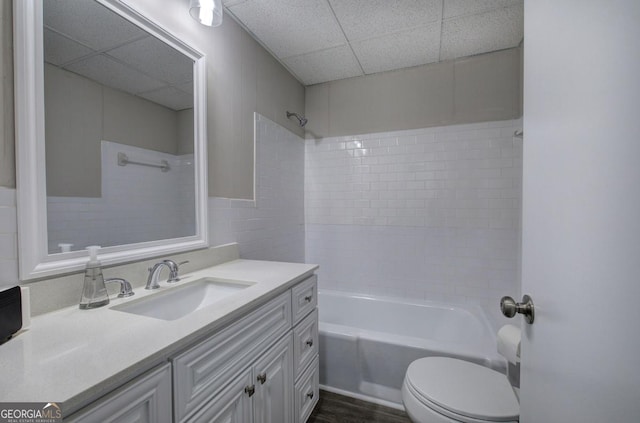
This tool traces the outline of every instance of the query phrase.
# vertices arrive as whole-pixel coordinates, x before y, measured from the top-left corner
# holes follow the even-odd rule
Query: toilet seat
[[[429,357],[414,361],[408,368],[404,382],[403,399],[412,401],[412,407],[419,406],[428,408],[432,411],[456,421],[468,423],[505,422],[517,422],[519,417],[519,404],[516,396],[506,376],[491,369],[465,361],[446,357]]]

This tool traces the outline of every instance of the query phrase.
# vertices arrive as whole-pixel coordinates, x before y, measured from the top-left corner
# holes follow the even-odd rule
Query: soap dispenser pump
[[[79,307],[81,309],[90,309],[99,307],[109,304],[109,299],[101,267],[101,264],[97,257],[97,253],[101,246],[90,246],[86,248],[89,252],[90,258],[86,266],[84,278],[84,283],[82,295]]]

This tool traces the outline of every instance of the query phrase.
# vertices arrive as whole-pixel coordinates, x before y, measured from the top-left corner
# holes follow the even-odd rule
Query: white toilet
[[[462,360],[446,357],[427,357],[412,362],[408,367],[402,388],[402,399],[407,413],[414,423],[461,423],[519,422],[519,402],[508,376],[483,366]],[[507,368],[516,369],[516,363],[507,358],[512,363]],[[499,339],[498,351],[502,353]]]

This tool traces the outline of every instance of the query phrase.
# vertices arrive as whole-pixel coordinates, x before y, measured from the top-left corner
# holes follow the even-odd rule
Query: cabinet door
[[[100,423],[171,423],[172,419],[171,404],[171,368],[168,363],[159,368],[137,378],[103,398],[97,401],[68,419],[64,419],[65,422]]]
[[[191,423],[199,422],[206,423],[248,423],[252,422],[252,397],[255,386],[252,374],[252,369],[248,368],[232,381],[222,392],[217,395],[192,417],[188,421]]]
[[[237,375],[250,366],[252,362],[276,340],[291,329],[291,294],[287,292],[272,300],[258,309],[173,359],[174,385],[174,421],[181,423],[188,419],[207,402],[221,391]]]
[[[254,381],[256,388],[254,400],[254,423],[293,423],[293,346],[291,332],[267,351],[264,355],[254,366]]]

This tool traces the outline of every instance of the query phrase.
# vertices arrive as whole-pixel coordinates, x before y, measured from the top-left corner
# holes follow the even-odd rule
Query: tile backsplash
[[[522,139],[512,136],[521,126],[521,120],[513,120],[321,139],[306,141],[305,170],[306,261],[320,263],[320,287],[373,294],[480,304],[493,308],[502,295],[519,295],[519,268],[522,162]]]
[[[16,191],[12,189],[0,187],[0,290],[14,286],[18,284],[17,240]]]

